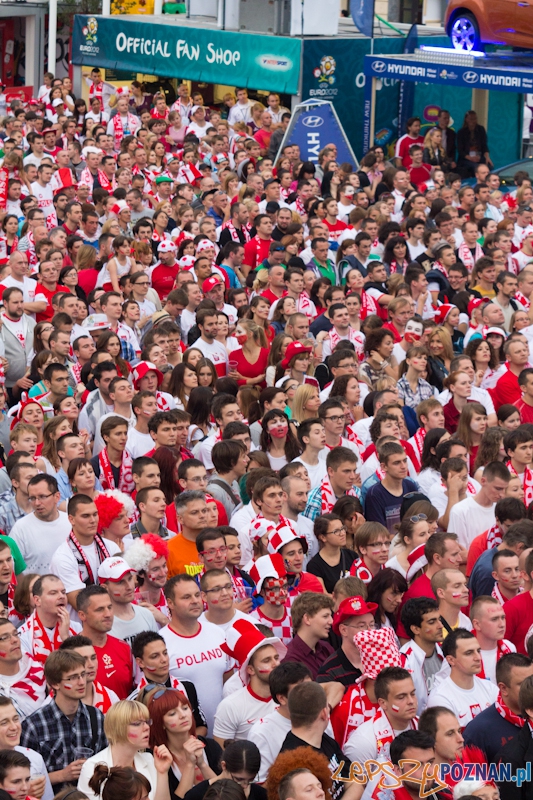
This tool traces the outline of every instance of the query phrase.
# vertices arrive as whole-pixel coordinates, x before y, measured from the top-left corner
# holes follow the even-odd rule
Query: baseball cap
[[[82,321],[81,326],[90,330],[102,330],[107,329],[111,326],[105,314],[92,314],[87,317]]]
[[[102,583],[108,580],[115,582],[120,581],[127,574],[135,572],[122,557],[111,557],[104,560],[100,565],[98,571],[98,576],[101,583]]]
[[[489,297],[484,297],[482,298],[474,298],[469,301],[467,309],[468,314],[471,318],[474,310],[478,308],[483,304],[489,302]]]
[[[280,206],[278,202],[276,201],[269,201],[266,205],[266,206],[265,210],[267,214],[273,214],[279,211],[280,210]]]
[[[212,290],[214,288],[219,285],[223,285],[223,282],[219,276],[213,275],[203,281],[202,286],[202,292],[205,294]]]
[[[155,183],[158,184],[164,183],[168,182],[173,183],[173,179],[171,177],[164,175],[160,175],[155,179]]]
[[[56,107],[59,105],[65,104],[64,103],[64,101],[60,98],[55,98],[52,102],[52,106]]]

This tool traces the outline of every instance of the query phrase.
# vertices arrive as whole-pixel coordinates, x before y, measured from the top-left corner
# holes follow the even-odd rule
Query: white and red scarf
[[[371,571],[366,565],[363,558],[360,557],[355,559],[351,566],[350,571],[350,575],[359,578],[362,582],[366,584],[370,583],[374,576]],[[383,569],[385,565],[381,565],[380,569]]]
[[[23,627],[29,631],[31,642],[31,655],[34,660],[44,664],[50,653],[58,649],[62,642],[59,633],[59,624],[56,623],[51,641],[47,630],[39,619],[37,611],[34,611],[28,619]],[[69,635],[73,637],[77,633],[73,628],[69,628]]]
[[[127,494],[131,494],[135,487],[132,476],[132,466],[133,460],[126,450],[123,451],[119,477],[119,483],[118,487],[116,486],[110,461],[108,455],[107,448],[103,448],[99,455],[100,475],[100,481],[104,490],[111,489],[118,489]]]
[[[222,225],[222,230],[229,230],[232,240],[237,243],[242,243],[239,237],[236,229],[232,221],[230,220]],[[241,231],[244,237],[245,243],[250,242],[250,235],[248,231],[245,226],[241,226]]]
[[[373,719],[379,708],[378,702],[373,703],[368,696],[365,689],[365,679],[361,679],[352,686],[348,688],[341,701],[333,710],[331,720],[336,740],[342,749],[350,734],[366,721]]]
[[[414,444],[414,448],[417,453],[419,458],[419,462],[421,462],[422,453],[423,449],[424,441],[427,434],[424,428],[420,427],[415,433],[413,437]]]
[[[404,261],[403,264],[398,264],[397,260],[392,260],[389,266],[389,274],[392,275],[397,273],[403,275],[408,265],[408,261]]]
[[[92,198],[92,192],[94,185],[94,176],[88,167],[85,167],[81,173],[78,183],[80,185],[88,186],[90,190],[89,198]],[[101,188],[109,192],[113,191],[113,187],[107,176],[102,170],[98,169],[97,172],[97,177]]]
[[[360,291],[361,303],[360,316],[360,320],[363,321],[367,316],[374,315],[379,315],[378,303],[372,296],[363,289]]]
[[[14,603],[14,596],[17,583],[15,574],[13,572],[11,581],[8,586],[7,598],[8,602],[7,614],[10,622],[12,622],[15,627],[18,627],[22,621],[26,618],[16,610]]]
[[[517,727],[522,728],[525,723],[525,719],[511,710],[502,699],[501,692],[495,702],[495,707],[501,717]]]
[[[321,498],[321,515],[331,512],[338,499],[335,494],[328,476],[326,475],[323,479],[320,486]],[[345,492],[345,495],[357,497],[357,494],[354,487],[352,487]]]
[[[100,99],[102,102],[103,96],[103,90],[104,84],[102,80],[100,83],[91,83],[89,90],[89,98],[90,100],[95,97]]]
[[[294,202],[295,210],[300,216],[306,214],[306,213],[303,201],[301,200],[300,196],[297,195],[295,200]]]
[[[388,718],[383,710],[379,709],[373,718],[372,723],[374,736],[376,741],[377,753],[377,758],[389,756],[390,745],[394,738],[394,733],[393,728]],[[409,730],[418,730],[418,718],[416,717],[410,723]]]
[[[510,653],[514,652],[508,645],[504,640],[498,640],[497,647],[496,664],[502,656]],[[486,676],[484,668],[483,659],[481,659],[481,670],[477,677],[481,679],[486,679]]]
[[[97,576],[94,576],[91,566],[84,553],[83,549],[72,530],[67,539],[67,543],[76,560],[80,579],[86,586],[97,584]],[[100,536],[97,533],[94,538],[98,559],[100,565],[110,555]]]
[[[29,245],[28,249],[26,251],[26,255],[28,259],[29,266],[33,268],[37,266],[38,260],[36,253],[35,246],[35,241],[34,236],[32,231],[28,231],[26,235]],[[37,271],[32,269],[32,273]]]
[[[432,270],[436,270],[442,273],[447,280],[448,278],[448,272],[447,270],[442,263],[438,260],[437,260],[432,264],[431,268]]]
[[[489,550],[494,548],[501,544],[503,536],[503,533],[497,521],[489,530],[487,534],[487,545],[486,549]]]
[[[476,243],[474,256],[465,242],[462,242],[457,251],[458,257],[463,263],[470,274],[474,266],[478,259],[484,257],[484,252],[480,245]]]
[[[533,500],[533,470],[527,465],[524,471],[523,485],[524,497],[524,502],[527,509]],[[507,461],[507,467],[511,475],[517,476],[518,474],[512,465],[511,461]]]
[[[187,693],[186,689],[181,681],[177,678],[171,675],[170,676],[170,688],[181,692],[187,697]],[[149,683],[144,674],[143,675],[137,687],[139,694]]]
[[[118,153],[120,150],[121,143],[124,136],[124,127],[121,116],[118,112],[112,119],[113,127],[114,149]],[[135,134],[134,133],[138,124],[138,118],[133,114],[128,111],[126,116],[127,120],[127,126],[131,134]]]
[[[364,347],[365,335],[359,331],[355,330],[350,325],[347,338],[354,347],[359,362],[363,362],[365,357],[364,352]],[[345,339],[346,337],[342,338],[334,326],[332,327],[328,334],[331,345],[332,353],[336,346],[340,341]]]
[[[524,295],[519,290],[515,292],[514,299],[521,304],[526,311],[529,311],[531,304],[530,300]]]
[[[93,683],[93,689],[94,707],[101,711],[105,715],[111,706],[115,701],[114,697],[110,693],[108,689],[101,683],[95,680]]]

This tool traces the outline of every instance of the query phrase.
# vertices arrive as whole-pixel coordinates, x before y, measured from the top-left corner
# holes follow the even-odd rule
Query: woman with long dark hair
[[[405,238],[401,236],[393,236],[387,241],[382,259],[386,267],[388,275],[398,274],[403,275],[405,272],[409,263],[407,256],[407,244]]]
[[[376,628],[389,627],[396,629],[397,621],[396,614],[401,604],[402,598],[408,587],[406,579],[395,569],[385,567],[377,573],[367,586],[367,603],[372,602],[377,604],[378,608],[374,615]]]
[[[338,580],[349,575],[351,566],[358,556],[354,551],[346,547],[347,541],[347,534],[346,529],[340,517],[332,513],[327,513],[316,518],[314,522],[314,533],[319,543],[320,551],[307,563],[307,571],[314,575],[322,580],[326,591],[331,594]]]
[[[187,800],[201,800],[209,798],[216,800],[239,800],[239,795],[233,791],[233,787],[240,789],[242,800],[267,800],[266,790],[256,782],[261,764],[261,756],[258,748],[254,743],[246,740],[236,740],[228,743],[223,751],[220,762],[221,773],[216,776],[200,783],[186,794]]]
[[[272,469],[278,472],[284,466],[298,457],[301,451],[297,440],[290,428],[288,418],[284,412],[278,409],[272,409],[261,419],[262,431],[260,439],[260,449],[267,453]]]
[[[184,363],[180,363],[173,369],[168,390],[170,394],[174,397],[177,407],[186,410],[190,394],[194,388],[198,387],[198,376],[196,370],[191,366]]]
[[[428,496],[433,485],[441,480],[440,471],[440,462],[436,454],[437,446],[442,442],[450,438],[449,432],[443,428],[436,428],[427,432],[423,444],[421,459],[421,468],[417,480],[421,492]]]
[[[191,391],[187,407],[187,410],[191,417],[189,432],[189,444],[191,445],[206,438],[214,427],[210,422],[211,414],[211,405],[214,393],[211,387],[198,386]]]
[[[258,448],[262,429],[260,421],[265,413],[275,408],[284,411],[287,405],[287,398],[285,393],[282,388],[272,387],[266,387],[261,392],[257,402],[252,405],[249,410],[248,421],[250,428],[250,432],[253,444]]]
[[[426,514],[411,515],[408,511],[397,527],[398,531],[399,544],[401,549],[386,562],[386,566],[396,570],[407,579],[407,574],[410,566],[408,558],[411,552],[420,545],[425,543],[429,537],[430,533]]]

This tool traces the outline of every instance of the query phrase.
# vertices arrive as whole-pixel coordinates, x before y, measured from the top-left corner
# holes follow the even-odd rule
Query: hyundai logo
[[[464,73],[463,74],[463,79],[466,83],[471,84],[478,82],[479,78],[479,76],[476,72],[472,71],[468,71]]]
[[[381,61],[375,61],[372,63],[372,67],[373,71],[380,73],[386,71],[387,66],[385,62]]]
[[[324,124],[324,118],[317,116],[309,115],[302,119],[303,125],[310,128],[318,128]]]

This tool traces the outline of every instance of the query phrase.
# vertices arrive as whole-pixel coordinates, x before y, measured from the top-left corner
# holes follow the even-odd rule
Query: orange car
[[[483,49],[484,44],[500,44],[532,49],[533,45],[533,4],[524,0],[491,0],[490,5],[483,0],[449,0],[446,11],[445,27],[455,49],[466,51]]]

